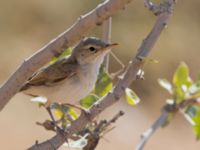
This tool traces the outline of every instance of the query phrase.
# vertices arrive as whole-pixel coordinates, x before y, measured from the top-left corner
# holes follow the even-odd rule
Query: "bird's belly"
[[[96,81],[96,79],[91,80],[91,78],[89,81],[85,79],[82,79],[82,80],[78,77],[76,76],[70,79],[71,80],[67,79],[65,80],[55,86],[48,86],[50,87],[42,86],[32,87],[28,90],[24,92],[27,94],[31,93],[29,94],[36,95],[46,97],[48,100],[48,104],[52,103],[53,102],[67,103],[76,104],[80,104],[77,102],[89,94],[92,90]]]
[[[82,82],[78,79],[74,79],[74,81],[66,81],[63,85],[58,87],[58,89],[56,89],[54,94],[52,94],[52,98],[53,96],[55,100],[52,101],[58,101],[56,100],[57,98],[59,102],[64,103],[78,104],[79,100],[80,100],[89,94],[92,90],[95,83],[94,84],[90,84],[83,82]]]

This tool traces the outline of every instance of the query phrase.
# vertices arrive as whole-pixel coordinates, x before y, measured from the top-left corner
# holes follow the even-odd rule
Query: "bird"
[[[105,55],[109,53],[112,48],[118,45],[117,43],[109,43],[99,38],[95,37],[85,37],[74,47],[71,54],[59,60],[52,64],[49,64],[43,67],[33,74],[25,83],[19,91],[34,97],[45,97],[47,100],[45,107],[48,108],[53,102],[64,103],[77,104],[80,100],[86,96],[93,90],[99,71],[101,65],[104,59]]]

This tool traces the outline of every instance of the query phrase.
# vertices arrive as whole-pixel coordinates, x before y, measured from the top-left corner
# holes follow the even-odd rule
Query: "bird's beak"
[[[114,47],[118,46],[120,44],[116,43],[110,43],[112,44],[107,44],[103,50],[104,51],[110,50]]]

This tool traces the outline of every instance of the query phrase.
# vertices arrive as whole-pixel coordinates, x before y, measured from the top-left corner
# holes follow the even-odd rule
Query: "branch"
[[[109,17],[105,22],[104,20],[103,27],[103,39],[107,42],[109,43],[111,41],[111,37],[112,25],[112,17]],[[104,59],[103,65],[106,69],[107,72],[109,68],[109,54],[107,54]]]
[[[168,113],[170,113],[165,110],[164,109],[158,118],[152,125],[149,129],[148,129],[142,134],[141,139],[137,146],[135,150],[143,150],[144,147],[146,143],[157,129],[161,127],[166,121],[168,117]]]
[[[97,25],[99,25],[106,19],[115,13],[119,10],[124,8],[126,4],[127,4],[132,1],[130,0],[106,0],[104,3],[100,4],[94,9],[85,15],[79,17],[79,19],[67,30],[62,33],[57,37],[51,41],[46,45],[39,50],[29,58],[25,60],[22,64],[10,77],[1,87],[0,90],[0,111],[2,110],[9,101],[19,90],[27,79],[36,71],[47,63],[53,58],[58,56],[67,48],[71,46],[83,37],[84,34]]]
[[[118,82],[111,92],[109,93],[96,103],[89,109],[90,113],[90,119],[93,119],[100,113],[110,106],[119,101],[119,100],[124,93],[125,88],[129,86],[132,82],[132,81],[136,80],[137,74],[139,70],[143,65],[145,61],[145,59],[148,55],[152,49],[161,33],[165,27],[171,15],[174,4],[174,0],[165,0],[164,2],[168,4],[169,5],[165,5],[166,9],[166,11],[164,11],[159,14],[155,24],[152,30],[144,40],[138,50],[138,52],[131,62],[130,63],[124,76]],[[55,136],[48,140],[39,144],[34,145],[27,150],[53,150],[57,149],[65,142],[65,138],[60,134],[56,134]],[[78,131],[79,131],[85,127],[89,121],[87,117],[82,113],[78,119],[74,121],[68,129],[67,134],[68,132],[68,137]]]
[[[169,114],[171,113],[175,114],[176,113],[180,110],[185,108],[190,105],[199,104],[199,100],[197,99],[186,99],[188,100],[183,100],[183,101],[177,104],[176,103],[166,104],[163,106],[161,113],[157,120],[152,124],[150,128],[145,131],[142,135],[140,140],[135,150],[143,150],[143,149],[145,145],[153,134],[154,134],[157,129],[161,127],[167,123]]]
[[[112,119],[108,121],[104,120],[102,120],[98,123],[93,131],[90,131],[88,136],[87,137],[88,141],[86,146],[82,149],[85,150],[94,150],[98,144],[100,139],[101,139],[101,134],[106,131],[106,128],[107,130],[109,126],[117,121],[117,119],[120,119],[118,118],[124,115],[124,112],[123,111],[119,111]],[[107,132],[110,131],[109,129]],[[112,127],[111,129],[113,129]]]

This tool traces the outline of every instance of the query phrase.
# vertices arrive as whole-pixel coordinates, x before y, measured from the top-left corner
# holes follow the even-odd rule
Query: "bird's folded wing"
[[[39,86],[43,85],[52,86],[59,82],[76,74],[78,65],[70,60],[68,59],[61,59],[55,63],[45,67],[41,69],[30,77],[30,78],[24,85],[20,90],[21,91],[25,90],[32,86]]]

